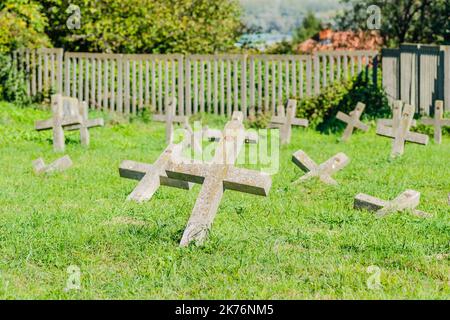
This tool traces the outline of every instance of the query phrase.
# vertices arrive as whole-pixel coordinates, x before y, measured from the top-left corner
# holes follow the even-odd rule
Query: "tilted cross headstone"
[[[51,97],[52,119],[36,121],[35,128],[38,131],[48,130],[53,129],[53,140],[54,150],[58,152],[64,151],[65,147],[65,143],[64,130],[70,131],[79,130],[80,134],[81,144],[87,147],[90,143],[89,128],[103,126],[104,122],[102,118],[94,119],[88,119],[88,107],[86,103],[78,101],[78,99],[69,97],[65,97],[60,94],[56,94]]]
[[[422,211],[416,209],[420,202],[420,193],[414,190],[407,190],[391,201],[387,201],[365,194],[361,193],[356,196],[354,202],[354,209],[364,209],[376,212],[376,215],[380,217],[386,216],[388,214],[406,210],[411,210],[413,214],[422,217],[430,217],[431,215]]]
[[[167,107],[165,111],[165,115],[154,115],[153,118],[154,121],[162,122],[166,122],[166,144],[170,144],[173,143],[174,123],[183,124],[185,125],[189,119],[185,116],[176,115],[176,109],[177,99],[174,97],[172,97],[167,104]]]
[[[74,164],[68,155],[65,156],[60,158],[48,165],[46,165],[44,160],[42,159],[44,158],[39,158],[33,161],[33,166],[35,174],[49,173],[57,171],[63,171],[69,168]]]
[[[181,159],[181,154],[184,146],[181,144],[171,144],[166,148],[153,165],[126,160],[121,163],[119,169],[119,173],[121,177],[130,179],[139,180],[137,187],[133,191],[126,199],[130,201],[143,202],[150,200],[161,185],[174,187],[184,189],[190,189],[191,185],[186,182],[168,178],[165,171],[166,168],[174,157]]]
[[[434,138],[436,143],[441,144],[442,142],[442,127],[445,126],[450,126],[450,119],[445,119],[443,118],[444,114],[444,102],[442,101],[436,101],[435,103],[434,118],[432,119],[423,119],[421,122],[426,125],[429,125],[434,126]]]
[[[205,164],[188,164],[172,163],[166,170],[168,177],[196,183],[203,184],[190,218],[181,240],[180,246],[186,246],[193,241],[200,243],[206,238],[217,212],[222,197],[225,190],[233,190],[252,194],[256,195],[267,196],[271,186],[271,178],[269,175],[252,170],[237,168],[234,165],[244,142],[245,138],[245,130],[243,124],[243,113],[234,111],[232,119],[225,127],[223,137],[220,141],[216,149],[215,154],[211,163]]]
[[[271,118],[270,127],[273,128],[280,128],[280,135],[282,144],[286,144],[290,143],[292,131],[292,126],[299,126],[308,127],[309,121],[305,119],[296,118],[297,102],[295,99],[289,99],[287,105],[286,112],[284,112],[284,108],[278,108],[278,115]]]
[[[354,128],[357,128],[365,132],[369,131],[369,127],[360,120],[360,118],[365,108],[365,104],[359,102],[354,110],[348,115],[339,111],[336,118],[348,124],[341,139],[343,141],[348,141],[353,133]]]
[[[401,155],[404,153],[405,143],[407,142],[411,142],[424,145],[428,145],[429,138],[427,135],[411,132],[410,131],[414,114],[414,107],[410,105],[405,105],[402,112],[401,117],[394,115],[393,123],[393,127],[388,127],[383,125],[379,123],[377,126],[377,134],[383,136],[395,139],[394,140],[391,155],[394,156]]]
[[[310,179],[314,177],[318,177],[321,181],[327,184],[334,185],[339,184],[330,176],[333,174],[341,170],[350,163],[350,159],[343,153],[339,153],[325,162],[319,165],[312,160],[304,151],[300,150],[292,155],[292,161],[306,173],[306,174],[296,181],[295,183],[297,183]]]

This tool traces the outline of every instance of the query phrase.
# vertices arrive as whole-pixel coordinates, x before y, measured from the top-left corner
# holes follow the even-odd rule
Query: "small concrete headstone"
[[[423,119],[421,122],[425,125],[435,126],[434,127],[434,138],[436,143],[441,144],[442,142],[442,127],[445,126],[450,126],[450,119],[445,119],[443,118],[444,114],[444,102],[442,101],[436,101],[435,106],[434,114],[434,118],[432,119]]]
[[[166,169],[167,177],[195,183],[202,184],[201,190],[196,202],[190,218],[181,240],[180,246],[187,246],[190,242],[202,243],[207,236],[215,217],[224,192],[227,189],[256,195],[267,196],[271,186],[271,179],[269,175],[252,170],[237,168],[234,165],[245,140],[245,129],[243,125],[243,114],[240,112],[234,112],[231,121],[225,126],[223,136],[216,149],[215,154],[211,163],[205,164],[179,164],[173,163]]]
[[[290,143],[291,139],[292,130],[292,126],[299,126],[308,127],[309,121],[305,119],[296,118],[297,104],[297,100],[289,99],[287,105],[286,112],[284,112],[284,107],[278,108],[278,115],[272,117],[269,126],[272,128],[280,128],[280,133],[281,143],[286,144]]]
[[[388,137],[394,139],[392,151],[391,156],[395,157],[404,153],[405,145],[406,142],[410,142],[418,144],[427,145],[430,138],[426,135],[413,132],[410,131],[414,114],[414,107],[410,105],[405,105],[400,116],[394,112],[393,127],[387,127],[378,122],[377,129],[377,135]]]
[[[376,215],[380,217],[386,216],[386,215],[406,210],[411,210],[414,215],[421,217],[430,217],[431,215],[422,211],[416,209],[420,202],[420,192],[413,190],[407,190],[391,201],[387,201],[365,194],[361,193],[356,196],[354,202],[354,209],[364,209],[376,212]]]
[[[39,158],[33,161],[33,165],[34,171],[36,174],[51,173],[57,171],[63,171],[69,168],[74,164],[68,155],[65,156],[60,158],[48,165],[45,164],[45,162],[43,158]]]
[[[51,97],[52,119],[36,121],[35,128],[38,131],[49,130],[53,129],[53,140],[54,150],[57,152],[62,152],[65,148],[65,143],[64,130],[70,131],[79,130],[81,143],[82,145],[87,146],[90,144],[89,128],[103,126],[104,122],[102,118],[94,119],[88,119],[88,107],[86,103],[78,101],[78,99],[69,97],[65,97],[60,94],[56,94]]]
[[[349,164],[350,160],[344,153],[340,153],[331,158],[325,162],[319,165],[315,162],[304,152],[304,151],[300,150],[292,155],[292,161],[306,173],[306,174],[296,181],[295,183],[297,183],[316,177],[320,179],[323,183],[333,185],[337,185],[338,183],[331,176],[335,173],[341,170]]]
[[[348,124],[341,139],[344,142],[349,140],[355,128],[359,129],[365,132],[369,131],[369,127],[360,120],[360,118],[365,108],[365,104],[359,102],[354,110],[348,115],[339,111],[336,118]]]

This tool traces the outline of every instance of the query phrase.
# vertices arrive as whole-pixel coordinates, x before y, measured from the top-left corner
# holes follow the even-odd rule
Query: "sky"
[[[244,22],[247,26],[251,26],[258,29],[263,32],[268,32],[288,34],[300,24],[306,12],[313,11],[318,16],[325,20],[333,16],[340,9],[339,0],[240,0],[244,8]]]

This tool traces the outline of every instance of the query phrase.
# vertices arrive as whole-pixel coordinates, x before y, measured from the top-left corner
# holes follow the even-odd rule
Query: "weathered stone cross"
[[[282,106],[278,108],[278,115],[271,118],[270,127],[273,128],[280,128],[280,135],[282,144],[286,144],[290,143],[291,138],[292,130],[291,126],[296,125],[294,126],[299,126],[308,127],[309,123],[307,119],[302,119],[296,118],[297,101],[293,99],[289,99],[287,105],[286,112],[284,111],[284,107]]]
[[[174,123],[185,124],[187,123],[188,119],[186,116],[178,116],[174,113],[176,113],[176,108],[177,100],[175,97],[171,97],[168,102],[165,115],[154,115],[153,118],[154,121],[162,122],[166,122],[166,144],[170,144],[173,143],[173,139]]]
[[[80,130],[81,145],[89,146],[90,141],[89,128],[103,126],[104,122],[102,118],[94,119],[88,119],[88,105],[84,102],[79,102],[78,99],[69,97],[64,97],[60,94],[56,94],[51,97],[52,112],[53,116],[52,119],[36,121],[35,128],[38,131],[48,130],[53,129],[53,140],[54,150],[58,152],[65,150],[65,143],[64,130],[71,131]]]
[[[271,187],[271,178],[269,175],[252,170],[237,168],[234,165],[245,139],[245,130],[243,124],[243,113],[234,111],[232,119],[224,128],[224,134],[217,147],[212,162],[207,164],[187,164],[173,163],[166,169],[167,177],[196,183],[203,184],[190,218],[181,240],[180,246],[186,246],[193,241],[200,243],[206,238],[217,212],[224,191],[228,189],[252,194],[256,195],[267,196]]]
[[[376,212],[376,215],[380,217],[386,216],[388,214],[406,210],[411,210],[413,214],[422,217],[430,217],[431,215],[427,213],[414,209],[419,205],[420,201],[420,193],[414,190],[407,190],[391,201],[387,201],[365,194],[361,193],[356,196],[354,200],[354,209],[364,209]]]
[[[391,154],[393,156],[402,155],[404,152],[405,142],[411,142],[424,145],[428,145],[429,138],[427,135],[411,132],[410,131],[414,114],[414,107],[407,104],[403,109],[401,117],[398,117],[398,115],[394,114],[393,125],[392,127],[387,127],[378,122],[377,129],[377,134],[383,136],[395,139],[394,140],[393,147]]]
[[[363,103],[359,102],[354,110],[348,115],[339,111],[336,118],[348,124],[341,139],[344,142],[349,140],[353,132],[354,128],[357,128],[365,132],[369,131],[369,127],[359,120],[366,106]]]
[[[144,202],[150,200],[159,187],[161,185],[190,190],[189,189],[193,186],[187,182],[168,178],[165,171],[166,168],[174,157],[181,159],[181,154],[184,146],[181,144],[171,144],[166,148],[153,165],[127,160],[123,161],[120,165],[119,169],[119,173],[121,177],[140,181],[137,186],[128,197],[127,200],[132,200],[138,202]]]
[[[49,173],[56,171],[63,171],[69,168],[73,165],[72,161],[68,155],[65,156],[56,160],[47,166],[44,161],[43,158],[39,158],[33,161],[33,167],[36,174]]]
[[[293,154],[292,161],[305,172],[308,172],[294,183],[298,183],[310,179],[314,177],[318,177],[323,183],[333,185],[339,184],[330,176],[342,169],[349,164],[350,160],[344,153],[339,153],[322,164],[317,165],[304,151],[300,150]]]
[[[442,101],[435,101],[434,119],[423,119],[421,122],[426,125],[430,125],[434,126],[434,138],[436,143],[441,144],[442,142],[442,126],[450,126],[450,119],[445,119],[443,118],[444,112],[444,102]]]

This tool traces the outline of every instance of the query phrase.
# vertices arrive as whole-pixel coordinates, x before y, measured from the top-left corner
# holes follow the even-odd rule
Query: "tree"
[[[389,46],[396,46],[405,42],[442,44],[450,42],[450,20],[448,19],[450,12],[450,2],[447,0],[340,0],[349,8],[337,17],[337,25],[342,29],[367,29],[367,21],[369,17],[367,10],[369,6],[376,5],[380,7],[381,11],[382,22],[380,31]]]
[[[45,46],[51,46],[49,39],[44,31],[48,21],[41,11],[42,7],[37,2],[26,0],[6,0],[0,4],[0,53],[6,53],[22,47],[35,48]]]
[[[192,52],[201,53],[212,53],[218,51],[226,51],[233,47],[239,36],[241,25],[240,21],[241,9],[238,0],[86,0],[41,0],[48,18],[49,23],[46,30],[55,46],[63,47],[67,50],[76,50],[96,52],[149,53],[188,53]],[[81,19],[80,28],[68,28],[67,20],[77,14],[76,10],[67,11],[70,5],[79,7]]]
[[[294,33],[294,43],[301,43],[309,39],[318,33],[321,29],[321,25],[322,23],[320,19],[316,18],[316,17],[313,12],[308,12],[301,25]]]

